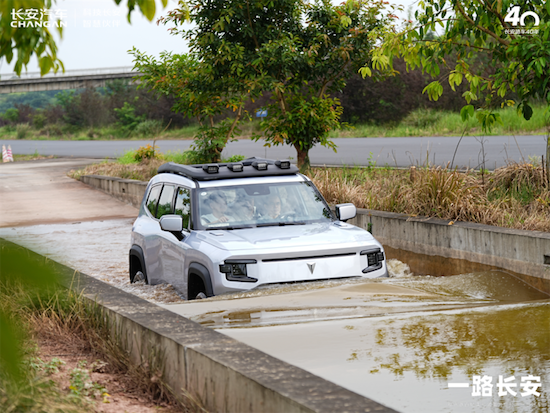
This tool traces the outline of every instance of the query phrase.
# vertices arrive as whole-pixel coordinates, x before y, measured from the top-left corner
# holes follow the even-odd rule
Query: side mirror
[[[179,215],[165,215],[160,218],[160,226],[163,231],[167,231],[173,233],[176,237],[181,238],[181,232],[183,229],[183,218]]]
[[[335,206],[336,215],[340,221],[344,221],[344,222],[355,217],[357,212],[355,205],[351,203],[346,203],[344,204],[339,204]]]

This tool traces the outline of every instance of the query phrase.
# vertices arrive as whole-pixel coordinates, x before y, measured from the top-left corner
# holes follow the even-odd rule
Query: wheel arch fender
[[[129,252],[129,263],[130,281],[133,282],[133,278],[135,274],[135,271],[133,271],[134,260],[137,259],[139,262],[142,271],[144,275],[146,280],[148,280],[147,272],[145,264],[144,256],[142,248],[138,245],[132,245]]]
[[[189,279],[191,275],[196,275],[202,280],[206,290],[205,292],[208,297],[214,296],[212,282],[210,274],[208,270],[205,266],[201,264],[196,262],[191,262],[188,268],[187,275],[187,283],[189,286]]]

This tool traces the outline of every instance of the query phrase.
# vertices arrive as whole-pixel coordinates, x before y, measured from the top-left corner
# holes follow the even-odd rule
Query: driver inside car
[[[269,219],[273,219],[282,218],[283,215],[281,209],[281,204],[282,206],[281,200],[279,196],[275,194],[270,194],[267,198],[264,205],[264,213],[263,218]]]

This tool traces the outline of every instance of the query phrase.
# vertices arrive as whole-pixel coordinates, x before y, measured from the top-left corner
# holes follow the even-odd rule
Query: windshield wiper
[[[279,222],[267,223],[257,224],[256,227],[260,227],[277,226],[298,225],[305,225],[305,222],[299,221],[294,221],[292,222]]]
[[[253,226],[221,226],[217,227],[212,227],[204,228],[207,230],[233,230],[240,229],[253,228]]]

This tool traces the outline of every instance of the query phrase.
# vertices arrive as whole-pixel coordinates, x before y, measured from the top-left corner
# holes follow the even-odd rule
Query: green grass
[[[462,121],[459,113],[438,111],[431,109],[416,109],[398,124],[386,125],[362,124],[353,125],[351,129],[333,131],[328,135],[332,138],[345,137],[397,137],[430,136],[459,136],[464,133],[471,135],[478,135],[483,134],[476,118],[471,118],[466,122]],[[128,139],[133,140],[192,139],[198,131],[198,125],[194,125],[162,131],[156,135],[146,135],[128,131],[118,126],[114,125],[98,128],[90,128],[80,129],[65,125],[47,125],[39,130],[26,125],[0,127],[0,139],[32,139],[105,140]],[[503,122],[495,125],[490,133],[492,135],[502,135],[545,134],[547,130],[546,123],[549,117],[545,106],[535,104],[532,118],[528,121],[518,114],[515,108],[500,109],[496,111],[500,116]],[[240,126],[240,138],[248,138],[253,135],[261,133],[261,122],[255,119],[250,122],[243,122]]]
[[[420,136],[458,136],[465,132],[471,135],[483,134],[476,118],[470,118],[467,122],[463,122],[459,113],[449,112],[441,112],[428,109],[417,109],[396,125],[355,125],[351,130],[335,131],[331,132],[330,137],[397,137]],[[528,121],[518,114],[515,108],[500,109],[494,112],[499,114],[502,120],[502,124],[496,124],[491,131],[490,135],[527,134],[545,134],[548,115],[544,106],[534,106],[534,112],[532,118]]]

